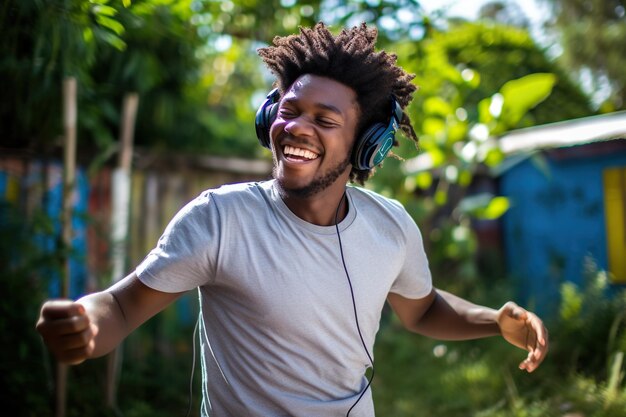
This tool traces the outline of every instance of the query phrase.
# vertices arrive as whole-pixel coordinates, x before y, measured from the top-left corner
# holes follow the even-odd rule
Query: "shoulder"
[[[271,205],[271,197],[272,181],[265,181],[261,182],[252,182],[229,184],[223,185],[217,188],[209,189],[200,194],[195,200],[190,203],[190,213],[195,213],[203,215],[213,213],[222,219],[243,218],[248,218],[256,216],[260,213],[267,212]]]
[[[223,185],[218,188],[208,190],[203,193],[204,199],[211,200],[220,207],[231,207],[235,205],[240,209],[244,210],[257,204],[264,204],[270,198],[272,181],[264,181],[262,182],[249,182]]]
[[[222,185],[216,188],[206,190],[205,193],[209,193],[218,196],[238,196],[238,197],[257,194],[263,190],[271,188],[271,181],[263,181],[261,182],[251,182],[235,183]]]
[[[348,188],[352,204],[355,206],[358,217],[380,230],[386,230],[390,233],[408,234],[416,232],[419,233],[419,228],[402,203],[395,199],[384,196],[374,191],[363,188],[352,186]]]
[[[223,185],[216,188],[207,189],[194,198],[178,211],[172,220],[173,224],[191,218],[198,218],[219,217],[224,213],[231,211],[241,212],[252,209],[257,206],[255,202],[261,203],[265,199],[264,195],[267,194],[268,185],[264,182],[249,182],[245,183],[240,183]],[[234,208],[238,210],[230,210]]]
[[[256,200],[262,200],[269,192],[271,185],[270,181],[262,182],[250,182],[227,184],[214,188],[208,189],[204,191],[189,203],[191,207],[207,205],[208,204],[216,204],[221,205],[226,204],[230,204],[238,202],[244,203],[250,203]]]
[[[359,187],[351,186],[348,188],[348,192],[355,205],[357,210],[380,211],[391,215],[394,217],[401,216],[403,217],[409,215],[403,205],[397,200],[384,196],[371,190]]]

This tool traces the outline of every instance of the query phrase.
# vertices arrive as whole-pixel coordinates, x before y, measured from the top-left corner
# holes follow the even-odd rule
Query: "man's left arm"
[[[465,340],[500,335],[513,345],[528,351],[526,359],[520,363],[519,368],[532,373],[541,363],[548,352],[548,333],[541,319],[533,313],[526,310],[512,302],[506,303],[498,310],[474,304],[450,293],[440,290],[434,290],[427,296],[420,299],[409,299],[394,293],[388,294],[388,301],[406,329],[435,339],[446,340]]]

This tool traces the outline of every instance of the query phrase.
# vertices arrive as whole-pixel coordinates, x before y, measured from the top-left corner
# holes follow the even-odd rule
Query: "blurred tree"
[[[61,80],[67,76],[76,76],[84,92],[92,83],[90,71],[100,50],[108,48],[122,50],[126,47],[122,37],[125,29],[116,19],[117,10],[109,5],[109,0],[50,0],[45,2],[33,0],[5,0],[0,8],[0,25],[3,29],[3,35],[0,39],[0,77],[3,83],[2,99],[0,103],[0,122],[3,127],[2,146],[42,149],[50,148],[56,135],[60,132]]]
[[[256,56],[256,49],[269,43],[274,36],[294,33],[299,25],[310,26],[322,19],[334,27],[363,20],[381,25],[381,41],[418,32],[421,24],[421,9],[415,0],[366,2],[353,0],[338,3],[331,0],[278,0],[266,1],[244,0],[221,1],[205,0],[56,0],[48,2],[8,0],[0,10],[0,22],[10,30],[0,41],[0,74],[10,81],[0,111],[7,134],[2,137],[2,146],[27,149],[48,154],[55,146],[54,138],[60,133],[60,83],[65,74],[79,75],[79,150],[91,149],[90,155],[98,154],[97,165],[115,153],[122,96],[130,90],[139,92],[141,97],[136,128],[136,144],[154,149],[184,151],[250,157],[266,152],[257,145],[253,126],[254,114],[270,85],[270,78]]]
[[[379,47],[383,48],[390,43],[406,39],[417,40],[421,39],[430,23],[419,1],[412,0],[326,0],[322,3],[321,14],[322,20],[330,24],[335,24],[339,26],[354,26],[364,22],[375,25],[379,30]]]
[[[420,88],[409,110],[420,137],[421,154],[415,158],[416,152],[403,144],[395,153],[409,160],[403,163],[391,159],[384,162],[393,169],[381,170],[373,179],[374,187],[401,200],[418,221],[423,231],[434,270],[444,276],[465,276],[476,279],[476,237],[472,230],[476,220],[496,219],[508,209],[508,200],[495,195],[495,188],[481,180],[504,159],[495,138],[508,130],[548,122],[583,116],[592,113],[586,97],[545,55],[532,41],[527,31],[523,29],[491,24],[479,24],[456,21],[446,30],[431,30],[422,42],[405,41],[394,45],[401,65],[416,75],[415,82]],[[445,271],[436,271],[443,266]]]
[[[435,33],[423,43],[423,53],[433,56],[440,55],[458,69],[466,69],[477,72],[480,76],[479,86],[467,98],[466,104],[470,109],[483,97],[496,91],[509,80],[534,73],[547,72],[557,75],[557,82],[551,95],[545,101],[529,112],[528,116],[510,128],[518,128],[535,124],[542,124],[591,115],[593,111],[588,99],[579,87],[571,81],[569,76],[546,56],[546,52],[537,46],[526,29],[491,23],[481,23],[461,22],[452,25],[449,30]],[[418,82],[427,93],[439,88],[438,80],[430,78]],[[476,116],[470,113],[470,117]]]
[[[552,6],[555,17],[549,25],[559,33],[563,52],[562,58],[564,65],[578,71],[589,71],[593,84],[593,89],[597,90],[607,83],[610,87],[610,94],[607,101],[603,104],[602,109],[608,111],[626,109],[626,48],[624,48],[624,39],[626,39],[626,0],[544,0]]]
[[[514,26],[527,29],[531,26],[527,16],[523,12],[521,8],[517,3],[497,1],[492,1],[485,4],[480,8],[479,13],[480,19],[488,19],[505,25]]]

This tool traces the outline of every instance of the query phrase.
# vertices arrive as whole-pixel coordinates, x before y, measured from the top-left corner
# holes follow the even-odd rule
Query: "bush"
[[[562,284],[560,315],[547,320],[551,335],[551,350],[542,366],[532,374],[518,371],[516,366],[526,354],[508,345],[500,338],[461,342],[439,342],[408,333],[401,329],[398,321],[394,319],[382,327],[377,341],[376,356],[376,377],[373,384],[373,392],[378,415],[400,417],[406,416],[489,417],[626,417],[626,389],[624,385],[624,353],[626,349],[626,289],[610,289],[604,272],[591,270],[585,287],[581,289],[570,283]],[[476,294],[484,293],[484,299],[500,299],[505,292],[496,286],[483,284],[481,291],[474,290]]]

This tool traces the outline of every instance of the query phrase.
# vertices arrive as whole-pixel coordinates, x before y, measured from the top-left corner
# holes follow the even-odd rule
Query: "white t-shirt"
[[[280,198],[274,181],[224,186],[206,191],[187,205],[173,218],[158,243],[136,270],[140,280],[152,288],[167,292],[179,292],[199,287],[202,318],[200,334],[203,370],[203,414],[213,417],[282,416],[324,417],[345,416],[367,384],[365,372],[370,363],[358,333],[350,287],[343,264],[336,227],[310,224],[293,214]],[[367,190],[349,186],[347,190],[349,213],[338,225],[345,263],[353,289],[360,328],[366,345],[371,355],[383,307],[390,291],[412,299],[425,297],[432,289],[431,277],[419,230],[401,204]],[[374,410],[370,389],[349,414],[353,417],[373,417]]]

